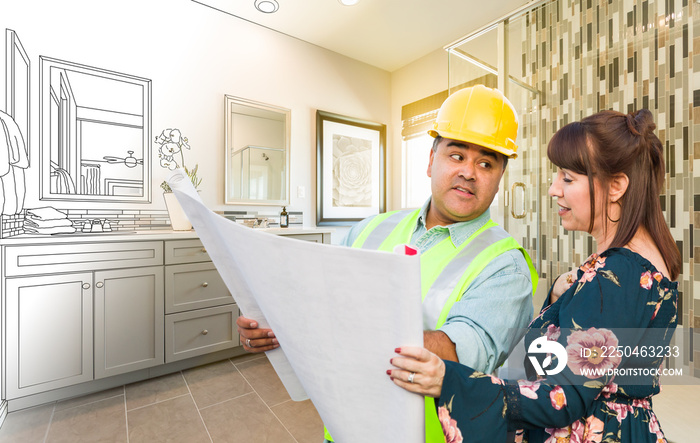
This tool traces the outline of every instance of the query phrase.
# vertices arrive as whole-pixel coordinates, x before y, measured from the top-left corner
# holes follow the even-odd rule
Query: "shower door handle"
[[[526,209],[526,185],[521,182],[514,182],[511,188],[511,201],[510,210],[511,214],[514,219],[522,219],[526,217],[527,210]],[[522,194],[521,202],[522,200],[522,213],[516,214],[516,194]],[[515,192],[518,188],[522,192]]]

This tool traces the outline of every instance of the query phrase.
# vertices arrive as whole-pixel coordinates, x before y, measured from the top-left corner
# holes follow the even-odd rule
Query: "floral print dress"
[[[659,372],[665,357],[677,355],[678,349],[669,344],[677,323],[677,283],[669,281],[645,258],[627,249],[614,248],[591,258],[579,269],[577,281],[554,303],[545,307],[532,322],[526,335],[528,380],[504,380],[478,372],[466,366],[447,361],[441,397],[435,401],[447,442],[504,442],[508,431],[515,431],[515,441],[532,443],[645,442],[667,442],[652,408],[652,396],[660,392]]]

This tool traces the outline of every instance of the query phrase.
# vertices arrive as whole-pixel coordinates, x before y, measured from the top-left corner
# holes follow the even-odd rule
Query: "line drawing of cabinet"
[[[7,345],[7,400],[163,364],[163,241],[144,242],[60,244],[5,247]]]
[[[7,360],[14,363],[7,366],[7,398],[14,398],[91,380],[93,376],[92,303],[92,272],[26,277],[7,279]]]
[[[141,234],[125,237],[100,236],[15,239],[1,239],[0,244],[0,288],[4,326],[2,366],[5,374],[4,397],[7,412],[90,393],[151,378],[245,354],[234,323],[240,311],[195,233]],[[291,229],[273,229],[268,232],[301,240],[330,243],[330,231]]]

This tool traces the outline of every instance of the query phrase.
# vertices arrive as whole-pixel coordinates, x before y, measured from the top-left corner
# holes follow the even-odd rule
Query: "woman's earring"
[[[621,217],[621,213],[617,220],[615,220],[611,219],[610,215],[608,213],[607,217],[610,222],[615,223],[619,222]],[[620,207],[620,213],[622,209],[622,207],[621,203],[618,199],[618,201],[614,201],[611,203],[616,204],[618,204]]]

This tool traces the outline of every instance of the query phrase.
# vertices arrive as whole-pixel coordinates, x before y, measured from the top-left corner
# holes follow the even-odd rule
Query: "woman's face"
[[[549,189],[549,196],[556,197],[556,201],[559,206],[558,214],[562,221],[562,226],[566,229],[572,231],[581,231],[588,232],[591,218],[590,196],[588,176],[575,173],[569,170],[560,168],[554,177],[551,185]],[[592,233],[595,237],[596,225],[600,224],[597,220],[594,224]]]

